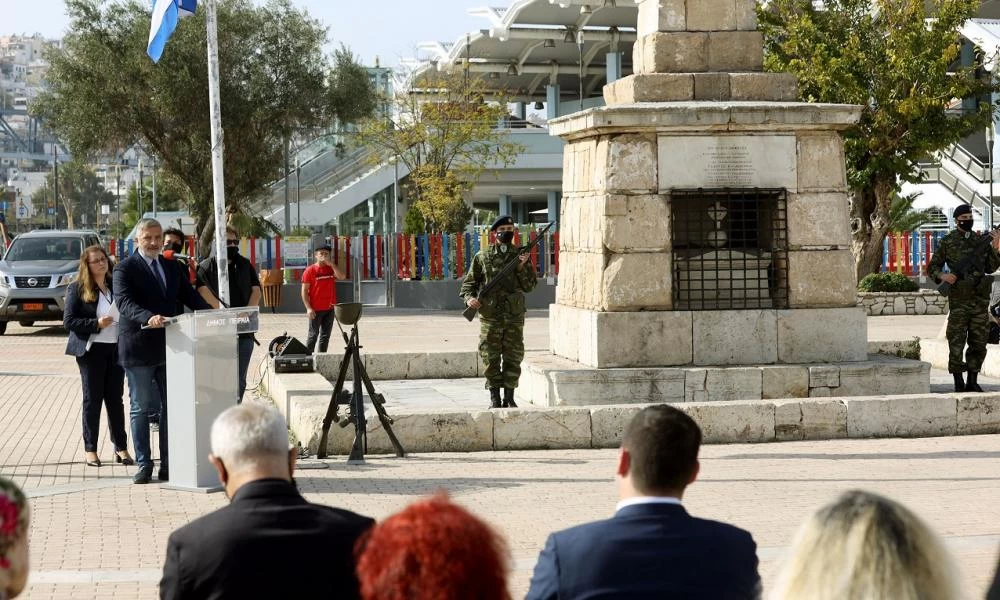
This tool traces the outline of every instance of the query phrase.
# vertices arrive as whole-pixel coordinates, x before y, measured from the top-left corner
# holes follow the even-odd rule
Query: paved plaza
[[[98,469],[84,466],[80,424],[81,385],[73,358],[63,355],[65,332],[56,326],[24,328],[13,323],[0,341],[0,474],[14,478],[32,497],[31,555],[32,575],[25,598],[155,598],[168,534],[178,526],[227,503],[221,494],[202,495],[130,484],[135,468],[115,466],[104,422],[99,453],[106,465]],[[751,445],[716,445],[703,448],[701,476],[684,500],[692,514],[728,521],[751,531],[757,541],[765,585],[770,583],[797,526],[812,510],[845,489],[862,488],[886,494],[915,510],[945,538],[958,562],[968,598],[981,598],[995,567],[1000,543],[1000,435],[921,439],[847,440]],[[367,465],[347,467],[342,456],[325,461],[305,460],[296,481],[310,500],[351,509],[380,519],[420,496],[442,488],[499,529],[509,542],[514,565],[510,580],[513,597],[524,597],[535,558],[550,531],[612,514],[617,495],[613,477],[615,452],[611,450],[543,451],[421,454],[402,459],[371,456]],[[370,352],[468,350],[475,347],[479,327],[447,312],[372,311],[362,321],[362,342]],[[936,337],[944,317],[882,317],[869,320],[870,340]],[[435,389],[453,398],[463,393],[455,381],[382,383],[389,395],[403,397],[409,384],[417,395],[428,395]],[[264,343],[284,331],[304,337],[303,316],[265,314],[260,338]],[[546,313],[531,312],[526,329],[528,348],[544,349],[548,336]],[[468,380],[468,393],[483,396],[481,382]],[[252,367],[265,352],[258,347]],[[335,338],[330,350],[341,351]]]

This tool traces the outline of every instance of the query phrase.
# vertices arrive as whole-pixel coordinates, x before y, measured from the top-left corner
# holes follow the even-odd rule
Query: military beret
[[[971,214],[972,210],[971,206],[966,204],[961,204],[954,210],[953,214],[953,218],[956,218],[962,215],[967,214]]]
[[[493,223],[490,228],[491,231],[496,231],[500,226],[509,225],[514,225],[513,219],[508,215],[504,215],[497,218]]]

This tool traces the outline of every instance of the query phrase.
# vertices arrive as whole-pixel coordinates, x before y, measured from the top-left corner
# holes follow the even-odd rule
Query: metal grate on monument
[[[675,190],[670,193],[673,272],[673,306],[675,310],[708,310],[778,308],[788,308],[787,192],[783,189],[698,189],[694,190]]]

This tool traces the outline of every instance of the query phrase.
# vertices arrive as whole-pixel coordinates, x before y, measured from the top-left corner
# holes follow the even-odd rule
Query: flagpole
[[[217,266],[219,299],[225,307],[230,305],[230,292],[226,244],[225,198],[223,160],[224,146],[219,93],[219,69],[216,0],[205,0],[207,36],[208,66],[210,110],[215,232],[214,246]]]

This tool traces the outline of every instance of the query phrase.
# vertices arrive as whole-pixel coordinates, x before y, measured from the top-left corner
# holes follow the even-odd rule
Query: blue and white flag
[[[192,15],[196,11],[197,0],[153,0],[151,27],[148,42],[147,53],[154,62],[158,62],[162,55],[166,43],[176,28],[177,20],[181,17]]]

